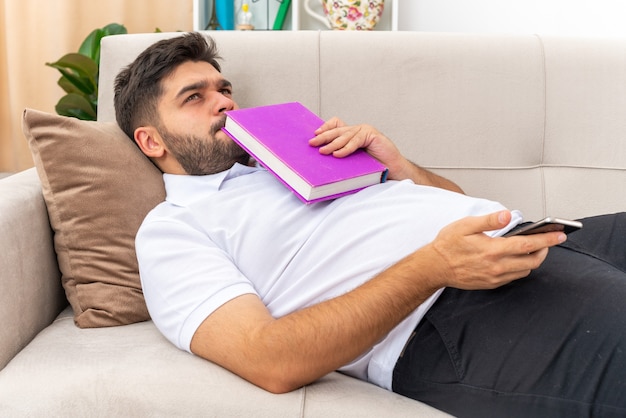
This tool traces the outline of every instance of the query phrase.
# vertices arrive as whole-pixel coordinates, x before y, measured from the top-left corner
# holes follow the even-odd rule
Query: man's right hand
[[[549,248],[565,241],[567,236],[561,232],[555,232],[506,238],[491,238],[482,232],[500,229],[506,226],[512,217],[509,211],[503,211],[483,216],[464,218],[443,228],[433,242],[417,252],[430,252],[441,261],[441,269],[435,277],[441,281],[434,286],[458,288],[468,290],[492,289],[527,276],[545,260]]]

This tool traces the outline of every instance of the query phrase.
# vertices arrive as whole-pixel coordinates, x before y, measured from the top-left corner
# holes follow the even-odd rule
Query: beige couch
[[[236,100],[243,106],[299,100],[326,118],[336,115],[351,123],[371,123],[394,139],[404,153],[417,162],[457,181],[469,194],[495,199],[524,212],[529,221],[548,214],[573,218],[626,209],[626,40],[545,38],[537,36],[490,36],[387,32],[359,33],[327,32],[215,32],[224,59],[223,72],[234,83]],[[0,318],[0,416],[156,416],[265,416],[269,417],[390,416],[440,416],[434,409],[336,373],[292,393],[274,396],[207,362],[176,349],[163,339],[150,321],[115,327],[82,329],[75,326],[61,283],[51,228],[37,172],[33,169],[0,180]],[[99,121],[113,120],[111,84],[116,72],[154,40],[175,34],[144,34],[104,38],[101,64]]]

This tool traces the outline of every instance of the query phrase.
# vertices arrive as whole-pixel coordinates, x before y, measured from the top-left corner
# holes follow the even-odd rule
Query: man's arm
[[[392,179],[410,179],[417,184],[436,187],[463,194],[465,193],[458,185],[450,180],[421,167],[403,157],[404,161],[404,166],[403,170],[398,170],[396,177],[392,177]]]
[[[388,167],[389,171],[389,179],[397,180],[410,179],[417,184],[438,187],[456,192],[463,193],[462,189],[452,181],[431,172],[406,159],[391,140],[370,125],[362,125],[348,126],[342,121],[336,117],[328,120],[315,132],[316,136],[309,141],[311,145],[320,147],[320,152],[340,158],[344,157],[363,147],[369,153]]]
[[[465,218],[443,229],[433,242],[411,254],[358,288],[344,295],[280,318],[273,318],[257,296],[243,295],[222,305],[204,321],[194,335],[191,345],[192,352],[216,363],[269,391],[277,393],[288,392],[309,383],[355,359],[381,339],[420,304],[438,289],[446,286],[467,289],[485,289],[494,288],[527,275],[545,259],[547,248],[563,241],[566,237],[561,232],[522,237],[492,239],[481,232],[502,228],[509,222],[511,213],[504,211],[486,216]]]

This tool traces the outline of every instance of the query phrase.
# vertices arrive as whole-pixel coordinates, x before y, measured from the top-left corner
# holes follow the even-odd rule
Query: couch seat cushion
[[[313,384],[288,394],[274,395],[246,382],[222,368],[174,347],[163,338],[151,321],[116,327],[81,329],[74,325],[70,307],[58,317],[54,323],[43,331],[0,372],[0,417],[42,416],[53,417],[209,417],[339,417],[446,416],[432,408],[369,384],[334,372]]]

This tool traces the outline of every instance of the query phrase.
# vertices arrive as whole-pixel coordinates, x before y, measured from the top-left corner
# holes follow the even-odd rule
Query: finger
[[[323,146],[331,142],[337,138],[337,132],[333,131],[324,131],[309,140],[309,145],[316,147]]]
[[[358,131],[354,131],[345,134],[342,138],[341,137],[343,145],[339,147],[339,142],[336,149],[332,152],[334,156],[338,158],[342,158],[347,156],[353,153],[358,149],[363,147],[362,141],[357,135]]]
[[[449,225],[459,229],[455,230],[462,235],[470,235],[500,229],[509,224],[512,214],[508,210],[504,210],[485,215],[468,217],[462,219]]]
[[[339,149],[345,146],[347,142],[351,140],[351,135],[344,131],[345,128],[336,128],[330,131],[327,131],[311,139],[309,142],[310,145],[320,147],[319,151],[324,154],[330,154]]]
[[[336,157],[344,157],[352,153],[357,149],[361,147],[360,141],[358,135],[359,131],[358,127],[345,127],[332,130],[333,135],[338,133],[338,135],[321,147],[320,152],[324,154],[332,154]]]
[[[483,273],[486,273],[482,282],[474,282],[474,288],[496,288],[507,284],[513,281],[521,279],[529,276],[531,272],[540,266],[545,259],[548,253],[548,249],[544,248],[534,253],[514,256],[510,256],[491,264],[490,267],[484,268]]]
[[[563,232],[550,232],[548,233],[536,234],[525,236],[519,236],[504,238],[511,246],[513,252],[523,255],[524,254],[532,254],[544,249],[546,249],[562,243],[568,238]]]
[[[346,129],[342,122],[337,119],[338,123],[335,127],[335,122],[331,119],[315,131],[316,136],[309,140],[309,145],[317,147],[322,146],[330,143],[334,141],[342,135]]]
[[[336,117],[333,117],[323,123],[319,128],[314,131],[315,135],[318,135],[326,131],[340,127],[346,126],[345,125],[345,123],[340,119]]]
[[[543,248],[535,252],[518,257],[518,263],[511,263],[511,271],[505,276],[509,277],[504,278],[504,282],[508,282],[528,277],[532,271],[540,267],[540,266],[546,258],[549,251],[549,248]]]
[[[521,254],[515,257],[510,259],[512,271],[526,271],[533,270],[539,267],[543,262],[547,256],[550,248],[544,247],[533,252],[525,254]]]

